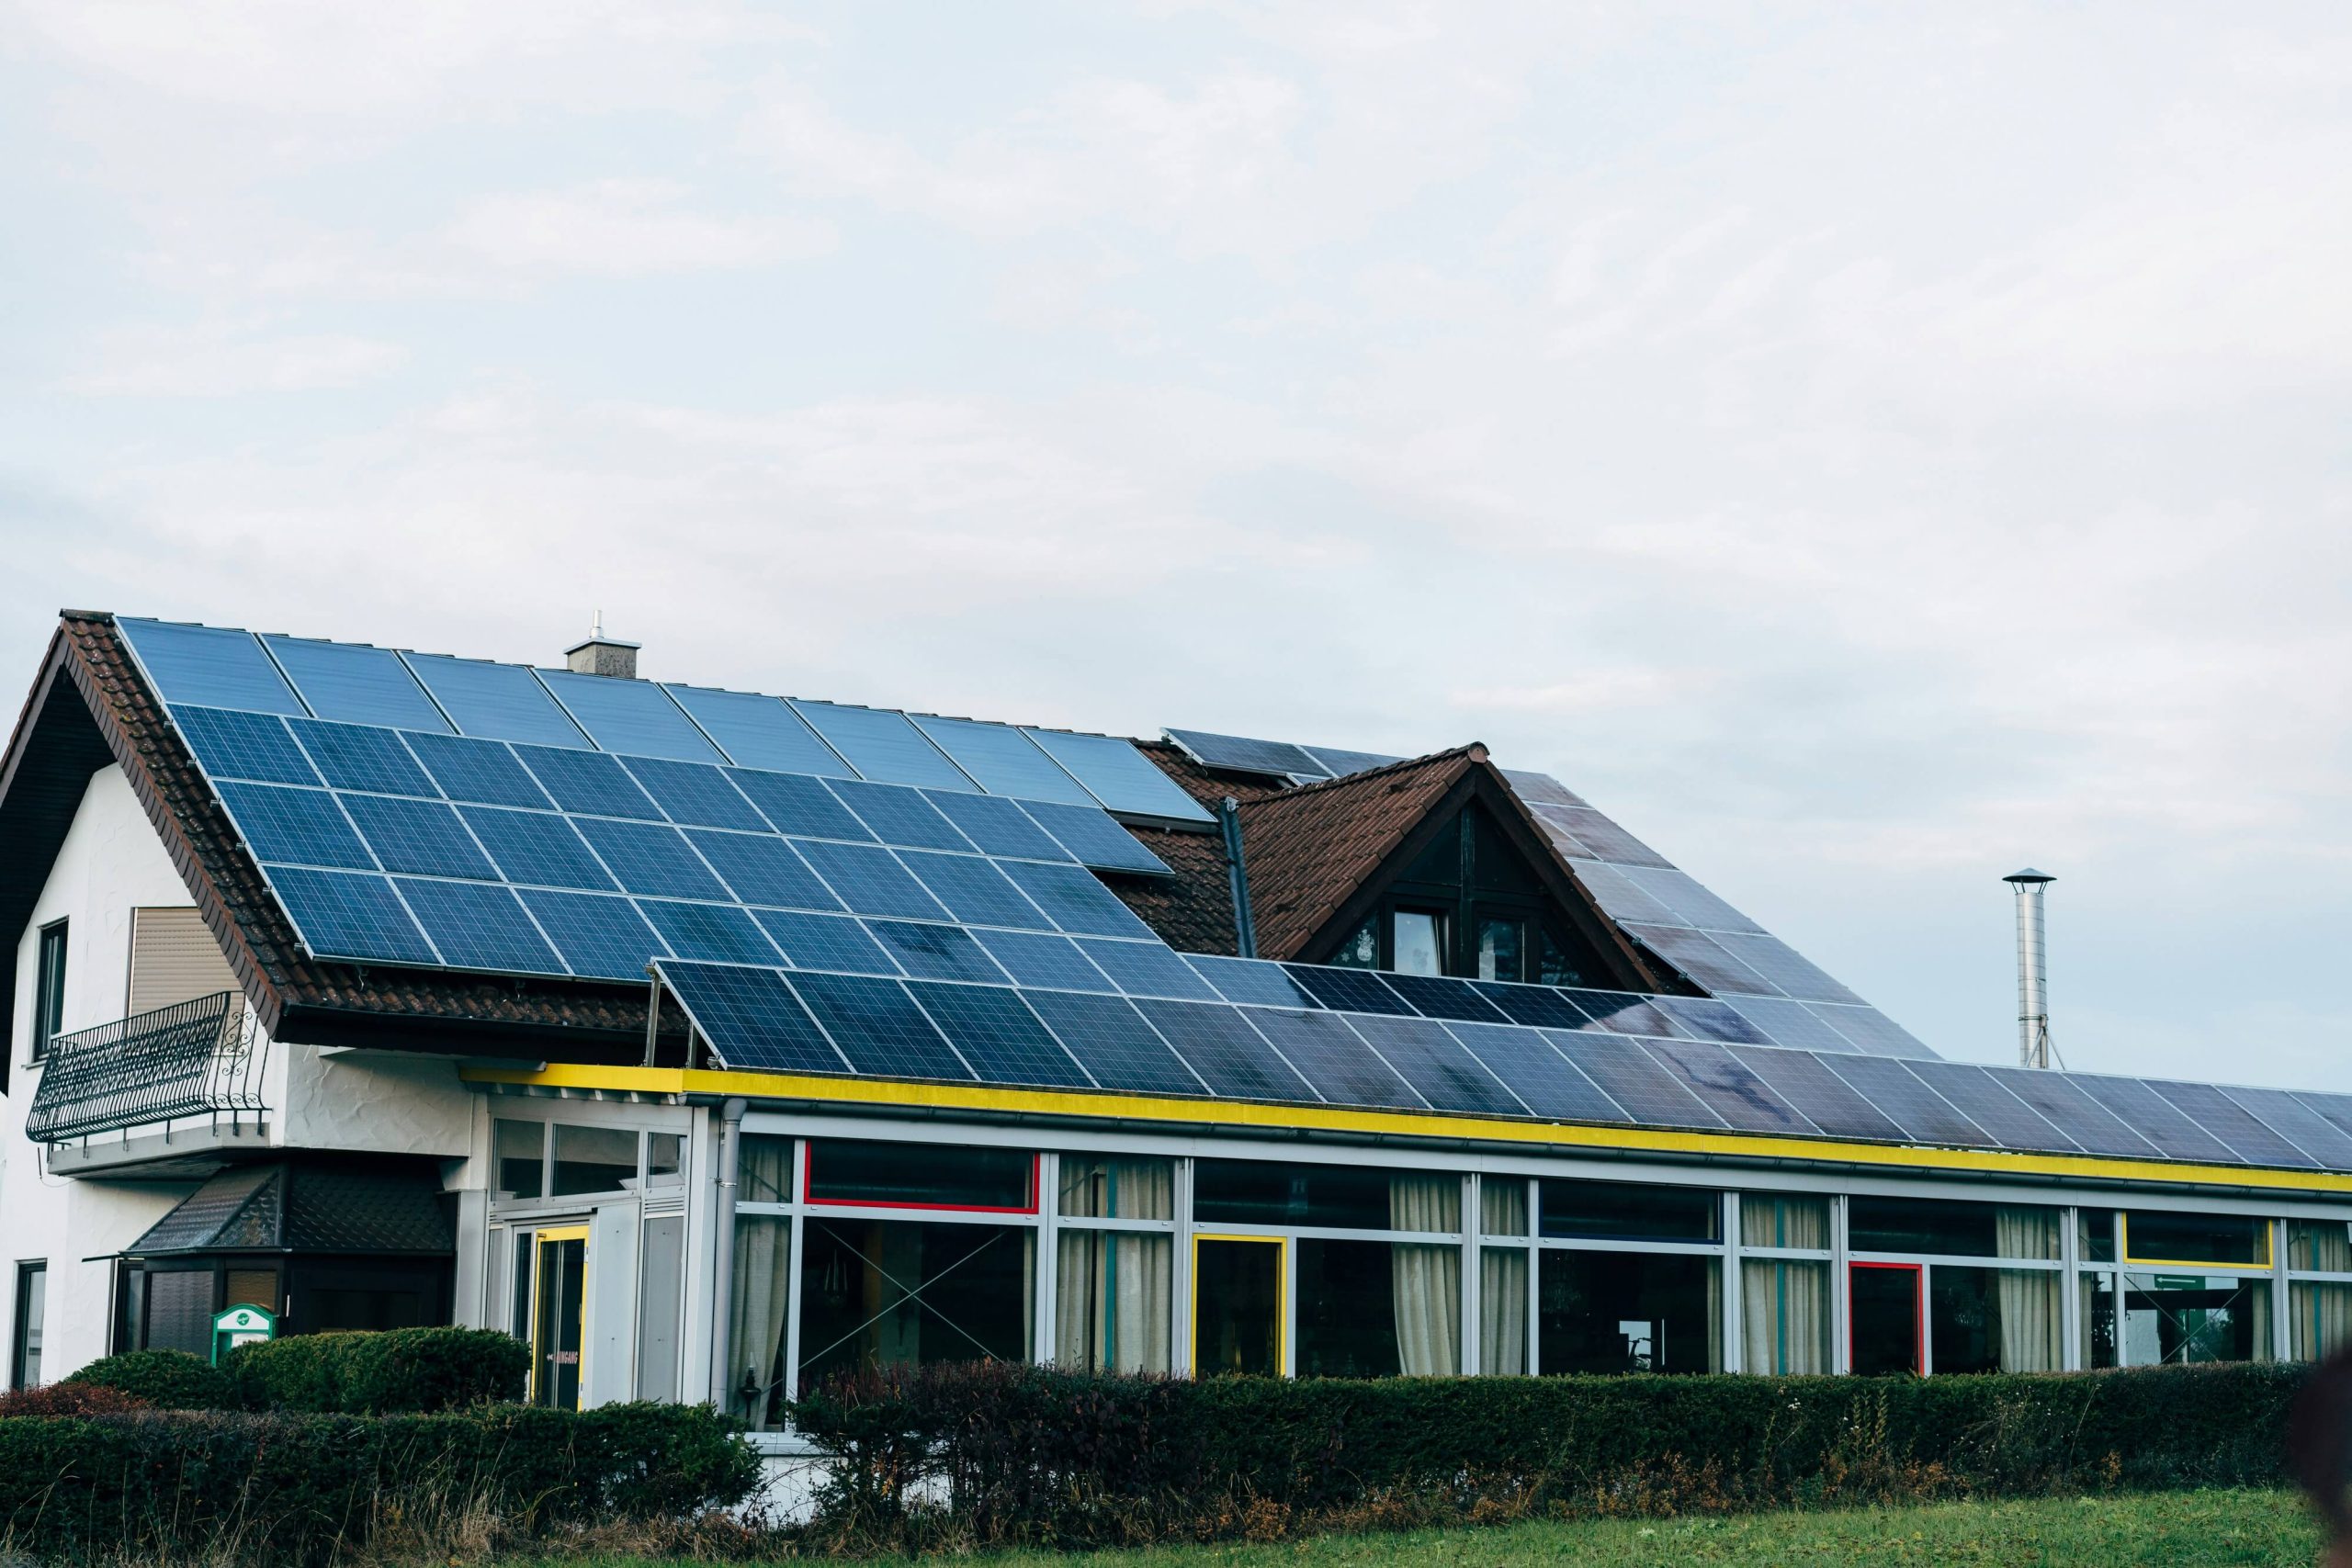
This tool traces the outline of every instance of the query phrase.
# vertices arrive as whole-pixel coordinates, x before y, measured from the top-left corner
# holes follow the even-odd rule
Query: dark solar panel
[[[572,819],[576,828],[627,891],[654,896],[726,901],[729,894],[677,829],[664,825],[577,816]]]
[[[1539,1116],[1561,1120],[1623,1123],[1630,1119],[1588,1077],[1559,1053],[1535,1030],[1508,1026],[1458,1022],[1447,1025],[1448,1031]]]
[[[460,802],[547,809],[555,804],[507,747],[501,742],[427,734],[411,734],[402,738],[447,797]]]
[[[1562,994],[1591,1021],[1582,1028],[1614,1033],[1649,1037],[1679,1037],[1686,1032],[1645,998],[1623,993],[1562,988]]]
[[[1087,870],[1076,866],[1008,861],[1001,868],[1032,898],[1058,930],[1077,934],[1159,940],[1154,932]]]
[[[1570,859],[1570,868],[1584,887],[1610,918],[1623,923],[1688,925],[1676,912],[1627,878],[1623,869],[1588,859]]]
[[[539,671],[540,679],[599,747],[608,751],[641,757],[715,763],[724,759],[659,683],[560,670]]]
[[[1859,1055],[1819,1058],[1884,1115],[1895,1122],[1912,1142],[1984,1147],[2000,1145],[1900,1062],[1890,1058]]]
[[[2222,1091],[2326,1169],[2352,1172],[2352,1139],[2287,1090],[2229,1086]]]
[[[2245,1163],[2237,1155],[2142,1080],[2093,1075],[2070,1075],[2068,1080],[2172,1158],[2232,1164]]]
[[[665,954],[664,944],[631,902],[627,898],[525,888],[518,893],[575,975],[621,980],[642,980],[649,962]]]
[[[1188,953],[1184,959],[1228,1001],[1272,1007],[1312,1009],[1319,1005],[1279,964],[1264,960]]]
[[[1553,776],[1536,772],[1506,769],[1502,771],[1514,794],[1531,806],[1546,805],[1572,807],[1581,807],[1589,805]]]
[[[1724,1047],[1710,1042],[1652,1039],[1639,1043],[1729,1125],[1747,1131],[1804,1134],[1817,1131],[1812,1122],[1792,1108],[1762,1079]]]
[[[2297,1099],[2339,1130],[2352,1136],[2352,1096],[2312,1092],[2298,1092]]]
[[[379,726],[446,733],[449,727],[396,653],[378,647],[266,635],[261,638],[313,713],[321,717],[362,726]]]
[[[1195,730],[1168,729],[1165,733],[1206,767],[1272,776],[1316,778],[1328,776],[1329,771],[1296,745],[1281,741],[1255,739]]]
[[[1655,1004],[1698,1038],[1729,1043],[1760,1044],[1771,1043],[1764,1032],[1727,1003],[1709,998],[1656,997]]]
[[[1121,942],[1105,939],[1079,939],[1079,943],[1094,964],[1125,993],[1208,1001],[1221,1000],[1220,994],[1171,950],[1160,943]]]
[[[268,879],[308,948],[316,956],[362,961],[435,964],[438,958],[384,876],[280,866],[268,868]]]
[[[1720,1128],[1725,1125],[1722,1118],[1702,1102],[1685,1085],[1632,1039],[1591,1032],[1544,1030],[1543,1036],[1638,1122],[1672,1127]]]
[[[1907,1064],[1915,1073],[2004,1148],[2073,1153],[2076,1145],[1980,1066],[1972,1064],[1922,1061]]]
[[[302,719],[287,720],[326,782],[339,789],[432,798],[440,793],[396,732],[389,729]]]
[[[1489,1000],[1513,1023],[1529,1026],[1580,1029],[1589,1024],[1589,1017],[1560,992],[1549,987],[1483,981],[1473,983],[1480,995]]]
[[[1778,995],[1778,987],[1728,953],[1713,935],[1678,927],[1628,925],[1624,929],[1697,984],[1712,991],[1737,994]]]
[[[868,931],[908,975],[924,979],[959,981],[1002,986],[1008,978],[970,933],[956,926],[875,919],[865,922]]]
[[[1346,1020],[1432,1108],[1468,1114],[1521,1116],[1532,1113],[1527,1106],[1440,1023],[1427,1020],[1358,1014]],[[1337,1015],[1309,1014],[1290,1016],[1325,1017]]]
[[[1449,977],[1388,973],[1382,976],[1386,984],[1424,1017],[1482,1022],[1503,1022],[1508,1017],[1466,980]]]
[[[569,972],[517,899],[513,888],[494,885],[401,878],[395,880],[410,909],[435,946],[444,964],[494,972],[556,975]]]
[[[701,763],[632,757],[625,759],[625,765],[639,784],[673,822],[684,825],[766,833],[770,825],[729,780],[725,768]]]
[[[754,909],[753,917],[793,967],[893,976],[901,972],[897,964],[860,921],[845,917],[772,909]]]
[[[1289,964],[1283,967],[1322,1005],[1331,1010],[1412,1017],[1415,1010],[1388,987],[1385,975],[1363,970]]]
[[[936,920],[950,919],[946,911],[888,851],[875,846],[801,840],[795,846],[850,909],[862,914]]]
[[[1587,807],[1549,807],[1541,815],[1544,820],[1557,822],[1590,851],[1593,858],[1617,864],[1671,868],[1671,863],[1597,810]]]
[[[876,978],[794,971],[786,978],[857,1072],[878,1076],[968,1081],[974,1075],[899,982]]]
[[[385,871],[490,881],[499,880],[498,873],[452,807],[439,801],[352,794],[341,796],[341,802]]]
[[[1804,1116],[1830,1135],[1898,1142],[1905,1136],[1903,1129],[1871,1105],[1870,1101],[1813,1055],[1786,1048],[1727,1046],[1735,1057],[1760,1077]]]
[[[2203,1129],[2212,1134],[2248,1164],[2305,1169],[2318,1163],[2251,1112],[2212,1086],[2178,1083],[2161,1080],[2142,1080]]]
[[[731,1067],[783,1072],[840,1074],[849,1070],[848,1063],[828,1041],[798,998],[775,970],[670,962],[662,966],[663,978],[718,1055]]]
[[[1407,761],[1400,757],[1322,746],[1302,747],[1311,759],[1324,767],[1335,777],[1343,777]]]
[[[1825,1003],[1805,1003],[1808,1011],[1827,1021],[1863,1053],[1936,1060],[1938,1055],[1876,1009],[1866,1006],[1839,1006]]]
[[[1314,1102],[1318,1097],[1231,1005],[1140,999],[1134,1004],[1216,1094],[1244,1099]]]
[[[1093,798],[1027,737],[1012,727],[969,720],[910,715],[913,723],[972,779],[994,795],[1093,806]]]
[[[1092,1089],[1093,1083],[1016,992],[999,986],[956,985],[918,980],[907,986],[923,1010],[985,1082]]]
[[[1117,988],[1069,937],[1053,934],[983,930],[973,933],[1020,986],[1044,988],[1109,992]]]
[[[1620,874],[1639,891],[1668,907],[1682,923],[1713,931],[1761,933],[1761,927],[1683,871],[1627,865]]]
[[[1423,1105],[1422,1098],[1336,1013],[1250,1008],[1244,1015],[1323,1099],[1333,1103],[1368,1107]],[[1215,1057],[1207,1062],[1186,1052],[1195,1067],[1221,1092],[1243,1094],[1249,1098],[1281,1098],[1279,1089],[1225,1089],[1222,1080],[1230,1076]],[[1268,1055],[1263,1044],[1241,1052],[1254,1073]]]
[[[978,856],[910,850],[899,852],[899,858],[958,921],[978,925],[1043,929],[1047,923],[1034,905],[993,862]]]
[[[820,779],[802,775],[731,769],[730,779],[778,831],[790,835],[855,841],[872,841],[872,836],[862,822],[828,790]]]
[[[406,654],[403,659],[463,735],[553,747],[586,747],[590,742],[526,668],[438,655]]]
[[[2082,1090],[2064,1074],[2019,1068],[1988,1067],[1984,1069],[2043,1116],[2080,1147],[2090,1152],[2120,1156],[2145,1158],[2160,1152],[2151,1143]]]
[[[926,795],[932,806],[953,823],[963,835],[986,853],[1034,860],[1068,861],[1075,858],[1037,825],[1014,801],[989,795],[938,791]],[[1010,731],[1024,745],[1027,740]]]
[[[1026,992],[1026,999],[1065,1046],[1102,1088],[1138,1093],[1200,1096],[1209,1091],[1130,1001],[1119,997],[1050,991]]]
[[[732,833],[708,829],[693,829],[685,836],[741,903],[830,912],[842,907],[787,840],[765,834]]]
[[[194,705],[298,715],[305,709],[255,638],[244,631],[123,617],[116,625],[164,702],[175,707]]]
[[[508,882],[605,892],[617,886],[565,817],[551,813],[466,805],[458,809]]]
[[[1170,867],[1117,822],[1098,807],[1032,801],[1023,803],[1023,810],[1072,856],[1087,865],[1153,874],[1168,874]]]
[[[882,842],[895,846],[967,852],[975,847],[921,791],[901,785],[836,780],[830,786],[834,794],[859,817]]]
[[[560,808],[569,812],[655,822],[666,820],[662,812],[628,774],[616,757],[600,752],[535,746],[515,746],[514,751]]]
[[[315,787],[321,779],[278,715],[189,707],[176,710],[174,716],[197,760],[214,780],[232,779]]]
[[[1784,1047],[1842,1054],[1857,1054],[1861,1048],[1802,1003],[1783,998],[1737,997],[1724,1002],[1764,1032],[1772,1043]]]
[[[636,901],[639,909],[674,954],[689,960],[774,965],[779,955],[746,911],[739,907],[641,898]]]
[[[333,795],[322,790],[224,782],[215,787],[257,861],[317,866],[372,870],[376,864]]]
[[[1860,1004],[1859,997],[1776,938],[1770,935],[1715,932],[1712,939],[1747,967],[1763,976],[1781,992],[1803,1000]]]

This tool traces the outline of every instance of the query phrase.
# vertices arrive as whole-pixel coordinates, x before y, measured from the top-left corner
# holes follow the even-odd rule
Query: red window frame
[[[1927,1342],[1925,1320],[1925,1264],[1914,1263],[1853,1261],[1849,1263],[1849,1278],[1847,1309],[1849,1334],[1849,1371],[1853,1367],[1856,1358],[1856,1316],[1850,1286],[1851,1271],[1868,1269],[1906,1271],[1913,1276],[1914,1305],[1913,1376],[1926,1376]]]
[[[868,1199],[819,1198],[814,1192],[813,1155],[817,1138],[802,1139],[801,1192],[803,1203],[812,1207],[876,1208],[926,1212],[1035,1215],[1041,1212],[1042,1156],[1034,1150],[1030,1156],[1029,1201],[1022,1206],[934,1203]]]

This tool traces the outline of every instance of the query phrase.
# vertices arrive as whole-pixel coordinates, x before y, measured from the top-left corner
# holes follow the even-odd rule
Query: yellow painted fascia
[[[2096,1156],[1852,1143],[1826,1139],[1537,1122],[1444,1114],[1159,1098],[1126,1094],[925,1083],[759,1072],[556,1064],[535,1070],[468,1066],[460,1073],[466,1082],[661,1095],[736,1096],[933,1111],[969,1111],[1226,1126],[1240,1131],[1318,1131],[1345,1135],[1462,1139],[1545,1147],[1792,1159],[1922,1171],[2267,1189],[2310,1193],[2352,1193],[2352,1174],[2289,1171]]]

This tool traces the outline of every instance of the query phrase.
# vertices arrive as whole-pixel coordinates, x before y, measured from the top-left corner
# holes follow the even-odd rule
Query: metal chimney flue
[[[2030,867],[2003,878],[2014,888],[2016,907],[2018,980],[2018,1020],[2020,1065],[2029,1068],[2047,1068],[2052,1066],[2047,997],[2047,968],[2044,921],[2044,890],[2055,878]]]

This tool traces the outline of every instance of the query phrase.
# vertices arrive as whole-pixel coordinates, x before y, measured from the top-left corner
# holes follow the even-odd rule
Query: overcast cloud
[[[2070,1065],[2352,1089],[2342,949],[2351,935],[2352,29],[2340,6],[1380,5],[790,6],[17,0],[0,16],[0,679],[28,679],[61,604],[547,661],[601,608],[658,676],[1137,734],[1183,725],[1401,752],[1485,739],[1507,764],[1553,771],[1951,1055],[2014,1055],[2007,870],[2051,869],[2055,1039]]]

